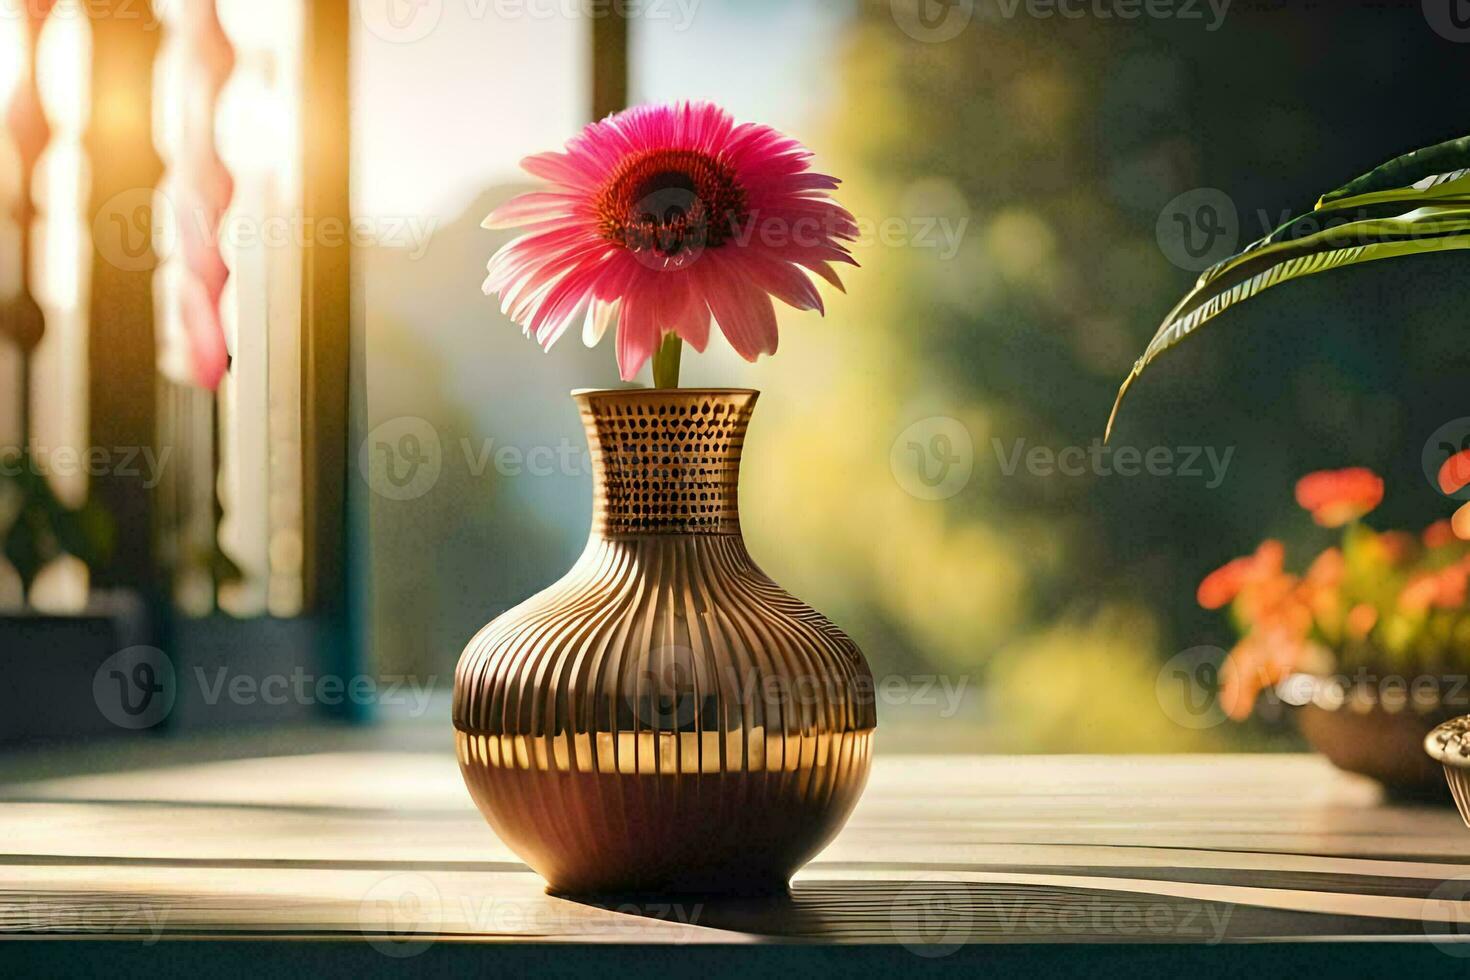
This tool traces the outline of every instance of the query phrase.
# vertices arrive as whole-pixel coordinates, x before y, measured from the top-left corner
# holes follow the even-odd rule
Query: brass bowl
[[[1383,785],[1392,798],[1449,803],[1451,798],[1440,765],[1424,753],[1424,739],[1436,726],[1465,711],[1462,677],[1431,675],[1414,685],[1349,683],[1340,678],[1295,675],[1276,688],[1283,701],[1292,706],[1298,727],[1311,746],[1340,769],[1370,777]]]

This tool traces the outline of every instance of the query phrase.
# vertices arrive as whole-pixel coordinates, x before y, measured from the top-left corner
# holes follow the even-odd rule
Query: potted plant
[[[94,684],[99,669],[118,653],[151,641],[148,611],[138,596],[121,590],[93,590],[85,580],[80,594],[44,597],[35,583],[46,566],[65,558],[89,572],[105,563],[113,547],[114,529],[109,513],[92,497],[80,508],[69,507],[57,496],[37,459],[22,449],[0,454],[0,552],[19,580],[19,607],[0,610],[0,651],[11,687],[26,696],[13,698],[0,718],[0,744],[38,742],[128,731],[95,695]]]
[[[1287,570],[1284,545],[1273,539],[1210,573],[1199,585],[1197,597],[1203,608],[1227,610],[1241,636],[1221,667],[1219,698],[1227,715],[1239,721],[1249,716],[1263,695],[1289,706],[1307,740],[1340,768],[1374,777],[1398,795],[1444,796],[1444,782],[1437,765],[1419,749],[1429,731],[1448,718],[1470,711],[1470,543],[1456,536],[1450,520],[1438,520],[1420,533],[1373,529],[1362,521],[1383,500],[1384,481],[1365,468],[1310,473],[1296,484],[1296,500],[1323,527],[1341,529],[1339,541],[1316,554],[1300,573]]]
[[[1253,555],[1229,563],[1201,583],[1199,601],[1213,608],[1229,605],[1243,636],[1222,669],[1222,698],[1228,714],[1243,718],[1263,691],[1275,691],[1302,709],[1297,714],[1307,738],[1340,766],[1374,776],[1396,791],[1444,793],[1436,766],[1424,757],[1423,739],[1435,721],[1456,713],[1444,686],[1455,687],[1470,665],[1470,639],[1464,619],[1465,558],[1455,536],[1470,537],[1470,504],[1449,521],[1435,523],[1418,539],[1402,532],[1374,532],[1356,522],[1381,499],[1381,480],[1364,470],[1308,475],[1298,487],[1298,498],[1320,522],[1345,525],[1342,544],[1320,554],[1303,576],[1286,573],[1280,543],[1267,542]],[[1406,153],[1323,195],[1311,209],[1204,271],[1191,289],[1167,315],[1121,385],[1104,431],[1110,437],[1126,394],[1154,360],[1233,307],[1285,282],[1376,260],[1470,248],[1470,135]],[[1414,668],[1422,679],[1417,700],[1395,688],[1327,677],[1344,666],[1365,670]],[[1470,461],[1463,452],[1446,463],[1439,482],[1448,494],[1470,482]]]
[[[485,292],[500,294],[503,310],[546,348],[573,327],[590,346],[612,332],[621,378],[631,382],[651,359],[655,387],[573,392],[594,460],[592,532],[581,558],[562,579],[490,623],[466,646],[456,673],[453,715],[461,770],[474,801],[502,839],[559,892],[763,893],[784,890],[791,874],[837,833],[864,787],[871,759],[875,715],[871,674],[858,648],[838,627],[776,585],[754,562],[741,537],[738,483],[743,446],[757,391],[678,388],[682,345],[703,351],[715,325],[747,361],[777,350],[774,298],[800,310],[823,309],[809,272],[840,286],[833,263],[853,261],[844,243],[858,235],[854,218],[830,198],[836,179],[810,170],[810,151],[767,126],[741,123],[708,102],[637,107],[588,126],[561,151],[528,157],[522,165],[548,185],[496,209],[486,227],[529,226],[491,258]]]

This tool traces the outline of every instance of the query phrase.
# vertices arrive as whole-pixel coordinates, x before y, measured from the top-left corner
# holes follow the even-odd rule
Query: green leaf
[[[1470,165],[1470,136],[1465,136],[1401,155],[1341,187],[1324,195],[1317,208],[1345,199],[1362,196],[1387,190],[1395,190],[1412,186],[1430,177],[1451,174]]]
[[[1109,438],[1125,395],[1150,363],[1190,334],[1231,307],[1274,286],[1309,275],[1386,258],[1470,248],[1470,136],[1401,156],[1323,197],[1314,210],[1295,219],[1204,272],[1189,293],[1171,310],[1119,389],[1105,432]]]
[[[109,512],[95,499],[89,499],[81,508],[72,509],[57,497],[49,481],[26,453],[7,455],[4,470],[18,497],[17,515],[0,540],[0,546],[28,589],[44,566],[64,553],[74,556],[94,570],[111,560],[116,538],[115,525]]]
[[[5,556],[20,577],[23,587],[27,593],[41,570],[50,559],[44,538],[35,513],[29,508],[23,508],[5,535],[3,549]]]
[[[89,499],[79,510],[62,510],[54,519],[57,540],[63,550],[84,562],[88,567],[94,570],[107,564],[111,559],[114,550],[116,533],[115,525],[111,516],[95,499]]]

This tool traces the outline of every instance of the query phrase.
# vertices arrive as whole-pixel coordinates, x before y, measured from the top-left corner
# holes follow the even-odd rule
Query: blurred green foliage
[[[1303,521],[1290,496],[1295,477],[1317,467],[1368,464],[1389,479],[1384,521],[1420,527],[1448,511],[1420,466],[1426,439],[1440,425],[1470,412],[1464,256],[1433,256],[1294,283],[1237,310],[1157,366],[1132,402],[1113,442],[1140,450],[1209,448],[1230,461],[1225,480],[1090,472],[1079,476],[1004,467],[1017,446],[1092,449],[1122,375],[1196,273],[1172,264],[1155,231],[1166,204],[1195,188],[1220,188],[1236,208],[1240,246],[1313,202],[1316,194],[1400,152],[1457,134],[1464,122],[1422,92],[1467,81],[1465,54],[1406,12],[1349,3],[1331,12],[1239,8],[1215,34],[1180,21],[1002,18],[982,3],[969,29],[945,43],[918,43],[895,29],[887,4],[868,5],[843,42],[841,87],[831,113],[844,201],[861,216],[969,219],[954,258],[916,247],[869,248],[838,313],[842,335],[777,359],[782,386],[817,377],[801,407],[782,406],[780,464],[753,470],[765,512],[782,513],[780,554],[804,553],[797,583],[855,628],[877,669],[972,671],[988,684],[987,728],[969,744],[1038,750],[1173,750],[1255,744],[1262,733],[1230,727],[1198,732],[1169,723],[1155,691],[1159,665],[1177,652],[1208,643],[1228,648],[1233,636],[1194,605],[1194,587],[1208,570],[1275,533],[1300,557],[1321,550],[1331,536]],[[905,499],[884,471],[886,442],[913,420],[933,414],[964,419],[974,440],[975,474],[964,492],[940,503]],[[823,460],[788,472],[804,440],[821,448]],[[811,328],[794,324],[782,342]]]
[[[1197,272],[1173,264],[1156,231],[1167,204],[1193,189],[1216,188],[1233,204],[1240,246],[1313,203],[1317,194],[1397,154],[1465,131],[1453,97],[1470,79],[1468,50],[1433,33],[1416,9],[1361,2],[1298,9],[1237,1],[1218,31],[1194,21],[1005,16],[997,3],[976,2],[974,21],[954,39],[926,44],[901,31],[889,2],[843,3],[842,26],[799,48],[825,124],[795,134],[816,150],[818,167],[844,179],[837,198],[873,230],[842,295],[826,290],[828,316],[784,315],[779,355],[745,366],[721,345],[684,361],[684,384],[762,388],[745,456],[742,511],[752,553],[775,579],[828,614],[860,643],[878,676],[968,678],[960,710],[950,715],[914,701],[879,705],[884,751],[1179,751],[1287,744],[1258,726],[1187,726],[1160,671],[1181,650],[1234,642],[1228,622],[1195,606],[1195,586],[1208,571],[1269,535],[1281,538],[1295,564],[1332,542],[1292,504],[1292,482],[1310,469],[1363,464],[1386,476],[1389,494],[1374,523],[1419,528],[1449,511],[1422,471],[1421,453],[1435,429],[1470,412],[1464,257],[1449,255],[1330,273],[1277,289],[1240,308],[1150,370],[1113,439],[1117,447],[1173,450],[1173,475],[1124,475],[1115,468],[1072,476],[1024,462],[1030,449],[1093,451],[1121,377]],[[384,669],[448,669],[477,626],[569,568],[588,526],[586,474],[469,473],[462,447],[582,444],[567,388],[617,384],[610,347],[587,352],[568,339],[545,359],[477,291],[485,259],[505,239],[477,229],[480,218],[517,188],[499,187],[438,233],[421,263],[373,250],[365,260],[373,422],[405,414],[432,419],[442,440],[446,473],[432,493],[413,503],[373,501],[376,640]],[[716,28],[738,5],[709,0],[687,30],[637,49],[652,58],[669,45],[701,71],[655,97],[711,96],[733,104],[751,53]],[[956,419],[973,444],[969,481],[946,500],[916,497],[891,458],[894,444],[916,421]],[[1188,449],[1229,460],[1221,480],[1178,474]],[[769,4],[739,4],[740,15],[758,19]]]
[[[56,559],[67,554],[82,561],[88,568],[95,569],[110,560],[115,540],[115,528],[111,517],[98,501],[90,497],[81,507],[68,507],[56,494],[40,466],[25,451],[10,451],[0,459],[0,496],[8,522],[0,533],[0,550],[19,576],[23,588],[28,591],[43,568]]]

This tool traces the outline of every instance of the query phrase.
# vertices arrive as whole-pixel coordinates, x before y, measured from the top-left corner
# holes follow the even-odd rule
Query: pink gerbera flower
[[[494,211],[483,223],[488,229],[528,225],[528,232],[501,248],[490,260],[484,292],[501,294],[502,309],[547,349],[574,323],[581,321],[584,340],[592,347],[615,322],[621,378],[630,381],[670,333],[704,351],[712,316],[738,354],[751,361],[778,348],[773,296],[798,309],[824,310],[822,301],[806,269],[843,288],[832,263],[855,263],[842,241],[857,238],[855,219],[828,196],[839,180],[809,170],[810,152],[796,141],[760,124],[737,124],[725,110],[707,102],[636,107],[587,126],[563,151],[539,154],[522,160],[524,170],[551,183],[549,188],[519,196]]]

